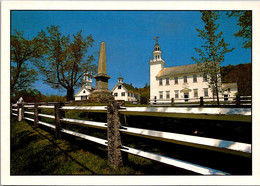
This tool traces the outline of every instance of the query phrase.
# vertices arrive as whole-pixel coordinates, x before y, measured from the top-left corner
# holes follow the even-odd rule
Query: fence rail
[[[150,99],[149,101],[151,105],[158,105],[165,104],[169,104],[173,106],[198,106],[196,105],[202,106],[207,105],[211,105],[213,104],[209,102],[215,102],[217,101],[217,97],[199,97],[195,98],[182,98],[156,99]],[[252,103],[252,97],[250,96],[238,96],[234,97],[219,97],[220,105],[238,105],[236,106],[245,105],[251,105]]]
[[[65,106],[56,102],[54,106],[35,105],[19,104],[13,104],[12,106],[18,108],[10,110],[18,112],[11,115],[17,116],[19,121],[23,119],[33,122],[36,128],[39,124],[55,129],[57,138],[59,138],[59,133],[64,133],[85,139],[103,145],[108,146],[108,154],[110,155],[123,157],[121,153],[114,153],[117,152],[124,152],[150,159],[166,164],[174,166],[201,174],[230,174],[228,173],[176,159],[136,149],[121,145],[115,145],[115,140],[119,140],[121,144],[121,139],[117,132],[135,136],[153,139],[188,146],[222,152],[235,155],[251,158],[251,144],[225,140],[187,135],[175,133],[130,127],[123,126],[119,123],[120,115],[144,115],[149,116],[172,117],[197,118],[213,119],[226,120],[228,117],[235,121],[251,121],[251,108],[183,108],[173,107],[169,108],[161,107],[125,107],[114,101],[107,106]],[[108,139],[106,140],[62,128],[60,122],[72,124],[80,124],[95,128],[103,129],[108,131],[108,134],[115,134],[112,137],[108,135]],[[107,113],[107,123],[102,122],[82,120],[69,118],[65,118],[65,111],[71,111],[70,110],[77,111],[98,112]],[[42,114],[38,112],[38,109],[55,109],[55,115]],[[39,121],[39,117],[54,119],[55,125],[41,121]],[[114,167],[119,167],[123,163],[109,160]],[[34,108],[34,112],[30,112],[23,110],[26,108]],[[24,114],[33,115],[35,119],[24,117]],[[119,159],[114,157],[111,159]]]

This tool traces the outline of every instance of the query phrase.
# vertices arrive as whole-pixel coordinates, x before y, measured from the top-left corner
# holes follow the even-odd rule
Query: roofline
[[[83,87],[73,96],[78,96],[79,93],[84,89],[85,89],[91,93],[92,91],[89,90],[84,87]]]
[[[194,73],[180,74],[171,75],[163,76],[158,76],[157,74],[156,78],[167,78],[170,77],[168,78],[173,77],[177,77],[187,75],[196,75],[194,74],[199,75],[204,73],[202,72],[194,72]]]
[[[122,84],[121,85],[127,92],[136,93],[140,95],[141,94],[137,91],[128,90],[123,84],[127,84],[128,85],[127,83],[122,83],[118,82],[114,87],[111,92],[113,92],[116,88],[118,85],[118,84]],[[130,86],[130,85],[129,84],[129,86]]]

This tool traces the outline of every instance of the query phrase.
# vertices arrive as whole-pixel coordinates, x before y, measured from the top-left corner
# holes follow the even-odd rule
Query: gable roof
[[[177,76],[187,74],[200,73],[199,68],[198,70],[198,65],[196,64],[189,64],[191,65],[186,65],[171,67],[164,68],[160,71],[156,77],[161,78],[159,77],[164,77]]]
[[[139,95],[139,92],[131,85],[124,83],[122,84],[125,88],[126,89],[130,92],[134,93]]]
[[[126,91],[129,92],[134,93],[139,95],[139,92],[131,85],[124,83],[122,83],[118,82],[112,90],[111,92],[113,92],[116,88],[117,87],[121,84]]]
[[[83,87],[74,95],[77,96],[84,90],[85,90],[90,93],[94,90],[92,89],[90,90],[84,87]]]

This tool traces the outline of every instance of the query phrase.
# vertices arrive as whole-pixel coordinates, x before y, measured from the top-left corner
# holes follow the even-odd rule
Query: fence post
[[[203,106],[204,104],[204,102],[203,97],[200,97],[200,106]]]
[[[118,168],[123,166],[123,160],[121,150],[122,145],[120,133],[119,128],[120,130],[120,119],[118,109],[121,106],[117,101],[113,100],[114,101],[109,101],[109,103],[107,109],[107,130],[108,150],[108,160],[111,165],[115,168]]]
[[[174,98],[171,98],[171,106],[174,106]]]
[[[17,108],[18,114],[17,112],[18,116],[18,121],[22,121],[24,118],[24,104],[23,103],[19,103],[18,105],[17,103]]]
[[[38,107],[40,105],[36,104],[34,106],[34,127],[36,127],[37,129],[39,120],[38,117],[39,110]]]
[[[20,103],[17,103],[17,120],[20,121]]]
[[[65,116],[65,112],[60,110],[61,107],[64,106],[64,103],[60,103],[62,102],[58,103],[55,103],[55,120],[56,130],[55,135],[57,139],[60,139],[61,137],[61,123],[60,119],[64,117]]]
[[[238,94],[236,97],[236,105],[239,106],[240,106],[241,102],[240,97]]]

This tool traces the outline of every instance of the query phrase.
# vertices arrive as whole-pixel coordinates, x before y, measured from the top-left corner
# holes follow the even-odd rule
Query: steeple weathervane
[[[157,41],[155,42],[158,43],[158,41],[159,37],[157,36],[153,38]]]

